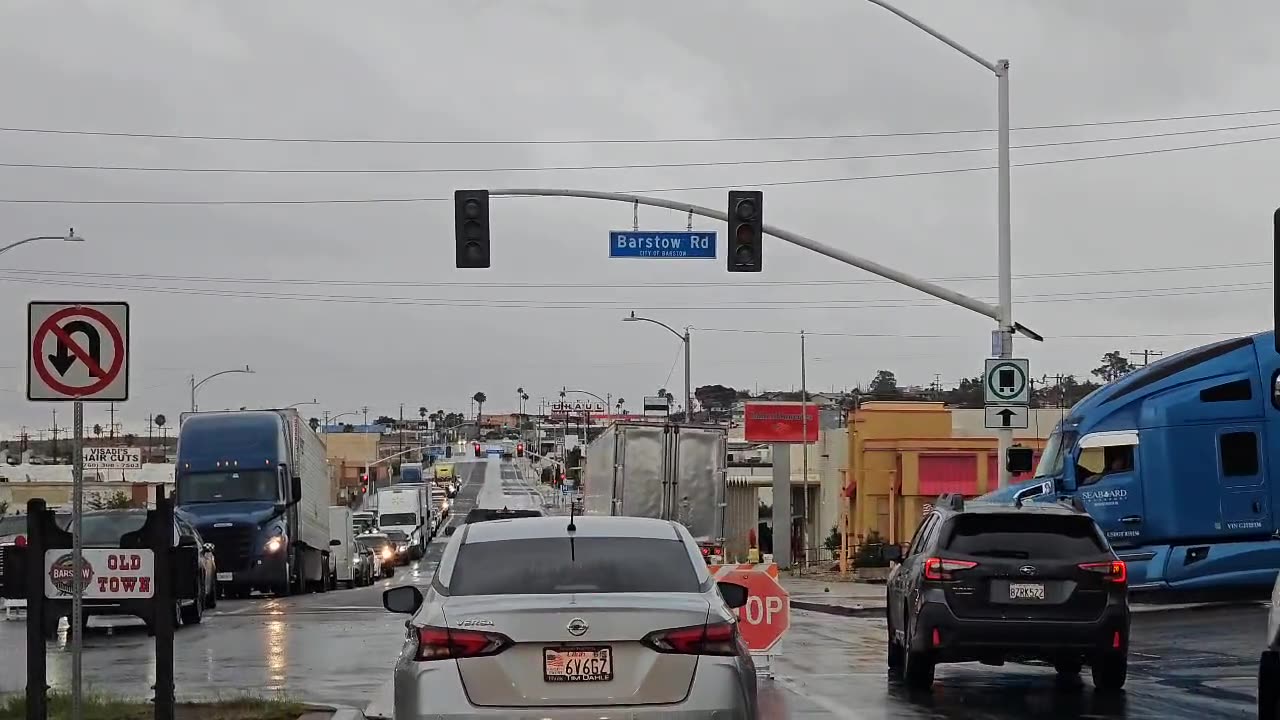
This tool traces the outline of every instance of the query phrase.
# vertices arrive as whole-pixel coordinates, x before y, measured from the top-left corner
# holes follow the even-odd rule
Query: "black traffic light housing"
[[[1015,474],[1029,472],[1034,469],[1033,458],[1034,460],[1034,452],[1032,448],[1016,445],[1007,449],[1006,464],[1006,468],[1008,472]]]
[[[456,268],[487,268],[491,267],[490,258],[489,196],[488,190],[456,190],[455,195],[455,224]]]
[[[729,230],[727,260],[728,272],[762,272],[762,239],[763,235],[762,204],[763,195],[761,191],[739,191],[735,190],[728,193],[728,226]]]

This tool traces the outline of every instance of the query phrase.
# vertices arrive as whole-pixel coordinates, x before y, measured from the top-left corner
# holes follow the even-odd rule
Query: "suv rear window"
[[[961,515],[953,518],[941,548],[951,553],[963,555],[1020,559],[1069,559],[1079,557],[1091,557],[1108,551],[1094,521],[1089,517],[1010,513]]]
[[[510,519],[532,517],[543,517],[542,511],[530,509],[508,510],[500,510],[476,508],[469,511],[464,523],[469,524],[504,519]]]
[[[449,583],[449,594],[457,596],[483,595],[648,592],[699,593],[699,582],[688,550],[681,541],[649,538],[581,537],[571,540],[565,537],[493,541],[463,544],[460,548]]]

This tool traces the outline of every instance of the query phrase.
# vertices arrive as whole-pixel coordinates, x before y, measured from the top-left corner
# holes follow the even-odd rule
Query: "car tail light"
[[[513,641],[503,634],[479,631],[451,629],[432,626],[417,627],[418,648],[415,654],[415,660],[422,661],[483,657],[497,655],[513,645]]]
[[[641,640],[642,644],[660,653],[669,654],[732,656],[741,654],[744,648],[735,622],[718,622],[651,632]]]
[[[933,581],[948,581],[953,579],[952,572],[971,569],[977,567],[978,563],[970,561],[957,560],[932,557],[925,560],[924,571],[925,579]]]
[[[17,535],[14,544],[18,547],[26,547],[28,543],[27,538],[23,535]]]
[[[1112,561],[1088,563],[1078,564],[1080,569],[1105,575],[1107,581],[1119,584],[1123,584],[1127,583],[1127,567],[1125,561],[1115,560]]]

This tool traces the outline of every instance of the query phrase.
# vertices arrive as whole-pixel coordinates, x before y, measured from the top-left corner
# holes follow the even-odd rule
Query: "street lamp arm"
[[[598,400],[606,405],[606,411],[608,408],[608,401],[596,394],[588,391],[583,390],[565,389],[564,392],[569,393],[576,393],[585,394],[590,396]]]
[[[645,317],[633,316],[624,319],[632,321],[643,321],[658,325],[666,329],[683,341],[684,339],[684,335],[670,326],[660,321]]]
[[[940,32],[907,13],[892,5],[885,0],[866,0],[892,13],[943,43],[954,49],[997,75],[1001,73],[1000,64],[991,62]]]
[[[253,371],[247,367],[243,369],[236,369],[220,371],[209,376],[200,381],[193,386],[193,392],[201,387],[205,383],[212,379],[226,374],[243,373],[253,374]]]
[[[762,228],[762,232],[787,242],[877,275],[998,321],[1001,313],[997,307],[925,280],[813,240],[805,236],[766,224]],[[632,194],[570,189],[525,188],[489,190],[490,196],[517,197],[570,197],[613,201],[664,208],[727,222],[726,212],[674,200]]]

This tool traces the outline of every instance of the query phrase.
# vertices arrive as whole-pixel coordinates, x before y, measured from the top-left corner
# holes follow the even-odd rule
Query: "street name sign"
[[[1028,359],[1011,359],[989,358],[985,360],[984,383],[984,399],[986,405],[1028,405],[1030,398],[1029,363]]]
[[[132,447],[82,447],[83,466],[86,471],[101,470],[134,470],[141,469],[142,465],[141,449]]]
[[[1024,405],[987,405],[985,409],[985,427],[989,429],[1002,429],[1006,428],[1025,429],[1029,427],[1029,407]]]
[[[715,259],[717,255],[717,237],[715,231],[669,231],[634,230],[630,231],[611,231],[609,239],[609,258],[706,259]]]
[[[27,396],[30,401],[84,401],[119,402],[128,400],[129,378],[129,305],[122,302],[104,302],[84,303],[35,301],[29,303]]]

